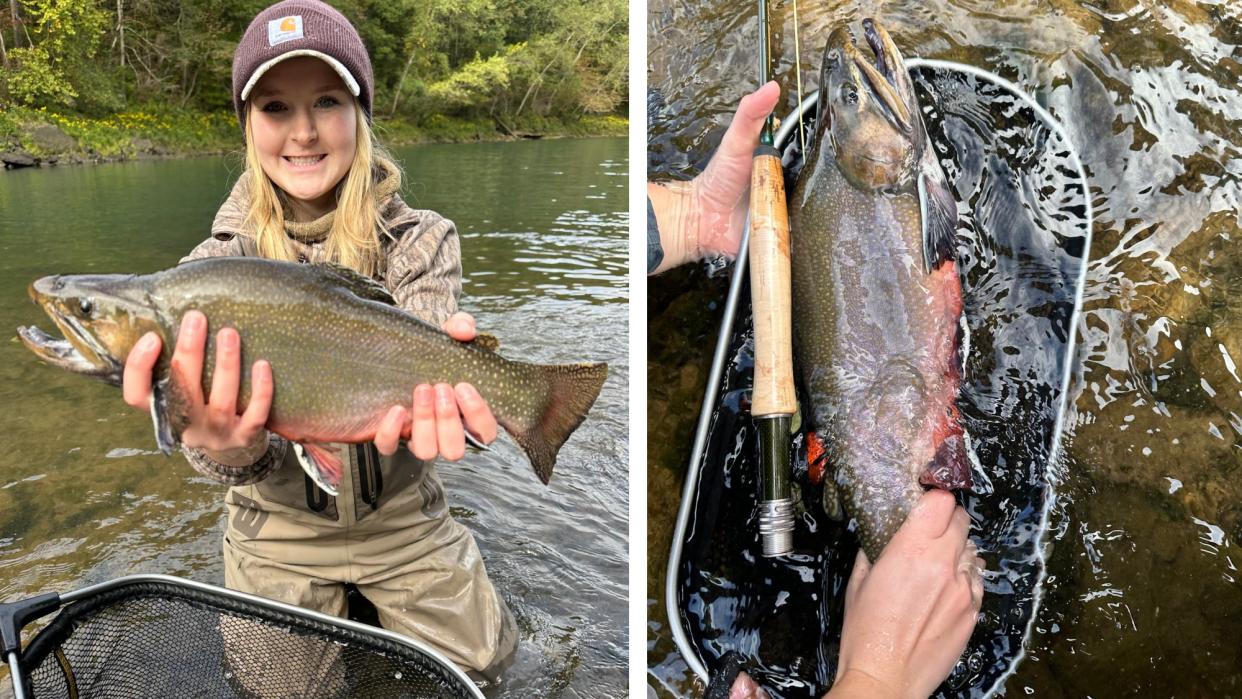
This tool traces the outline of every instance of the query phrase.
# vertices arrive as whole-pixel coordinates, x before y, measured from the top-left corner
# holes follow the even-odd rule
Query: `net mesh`
[[[471,689],[437,660],[409,645],[222,595],[165,582],[139,582],[108,590],[70,605],[33,639],[23,655],[22,664],[33,697],[85,697],[118,698],[165,696],[190,697],[424,697],[430,699],[471,697]]]

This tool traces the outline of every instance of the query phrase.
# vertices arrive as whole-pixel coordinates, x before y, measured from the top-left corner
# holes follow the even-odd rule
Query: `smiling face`
[[[279,62],[264,74],[248,98],[251,142],[264,173],[287,195],[295,220],[310,222],[335,208],[335,187],[349,171],[355,156],[357,141],[357,114],[353,98],[337,73],[325,62],[315,57],[303,56]]]

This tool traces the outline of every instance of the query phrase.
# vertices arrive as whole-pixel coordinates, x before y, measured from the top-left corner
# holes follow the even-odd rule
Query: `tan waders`
[[[469,531],[449,516],[441,482],[433,466],[414,458],[403,446],[394,457],[381,457],[372,445],[340,445],[344,473],[338,497],[329,496],[309,482],[289,448],[281,465],[258,484],[232,487],[227,494],[228,522],[224,543],[225,583],[230,588],[338,616],[346,615],[346,583],[353,583],[376,608],[382,627],[428,644],[471,673],[493,681],[511,660],[516,646],[516,628],[511,614],[488,579],[482,558]],[[229,647],[230,662],[239,681],[263,696],[262,668],[248,667],[238,648]],[[305,674],[308,683],[322,688],[343,676],[332,668],[336,658],[310,659],[315,668]]]

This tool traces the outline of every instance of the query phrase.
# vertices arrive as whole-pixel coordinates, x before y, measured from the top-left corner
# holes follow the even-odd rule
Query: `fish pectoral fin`
[[[491,448],[472,433],[469,429],[464,429],[464,437],[467,444],[468,445],[479,451],[486,452],[490,452]]]
[[[812,484],[822,485],[821,505],[830,519],[839,522],[845,520],[845,513],[830,453],[823,439],[816,432],[807,432],[807,453],[808,477]]]
[[[816,432],[808,431],[806,435],[807,450],[806,455],[808,471],[808,478],[812,484],[817,485],[826,480],[831,480],[826,478],[829,460],[826,445]]]
[[[180,437],[189,422],[188,399],[182,384],[170,377],[156,382],[152,388],[150,411],[158,447],[166,455],[171,455],[180,443]]]
[[[179,441],[175,436],[167,416],[166,393],[162,386],[167,382],[160,382],[153,387],[150,404],[150,413],[153,423],[155,436],[159,450],[167,456],[172,454],[178,445]]]
[[[295,454],[302,468],[315,484],[329,495],[336,496],[341,480],[343,468],[342,462],[337,452],[329,444],[292,442]]]
[[[919,200],[922,216],[925,271],[931,274],[942,262],[956,259],[956,233],[958,225],[957,205],[953,196],[939,171],[939,164],[934,164],[923,168],[918,177]],[[928,172],[933,166],[936,172],[932,175]]]

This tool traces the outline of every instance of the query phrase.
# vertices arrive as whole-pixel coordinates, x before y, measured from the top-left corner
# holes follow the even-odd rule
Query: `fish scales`
[[[527,453],[542,481],[548,482],[559,447],[585,417],[606,378],[606,364],[538,365],[510,360],[498,355],[485,337],[471,343],[458,343],[439,330],[396,308],[382,286],[342,268],[319,265],[298,265],[255,258],[210,258],[146,276],[98,275],[42,278],[31,285],[31,294],[67,336],[61,341],[31,327],[18,330],[30,350],[55,365],[119,384],[124,358],[141,335],[150,330],[160,335],[165,347],[155,374],[175,395],[178,383],[170,378],[169,360],[183,314],[193,309],[205,313],[209,327],[201,388],[207,396],[212,382],[217,329],[234,327],[241,338],[243,368],[262,358],[271,364],[275,389],[267,427],[290,440],[308,444],[369,441],[392,405],[409,405],[415,385],[472,383],[485,399],[497,419]],[[239,391],[239,411],[249,404],[252,387],[246,370]],[[311,473],[331,493],[337,474]],[[170,416],[175,439],[180,432],[175,408]],[[311,463],[324,454],[310,447]],[[323,469],[303,461],[309,472]]]
[[[285,278],[251,278],[232,288],[221,283],[207,288],[197,274],[177,274],[180,267],[153,278],[153,293],[182,301],[167,304],[171,318],[178,318],[188,310],[201,310],[215,328],[234,327],[246,340],[241,344],[244,367],[262,358],[272,364],[277,396],[270,415],[273,426],[289,425],[286,415],[299,416],[298,424],[312,429],[304,437],[340,437],[342,408],[350,415],[368,416],[352,428],[363,432],[374,429],[388,407],[409,402],[414,386],[424,383],[468,383],[492,387],[489,404],[497,415],[523,415],[535,409],[531,372],[521,372],[518,367],[483,355],[486,351],[456,343],[432,326],[411,323],[408,314],[379,302],[350,303],[347,290],[311,285],[304,288],[303,300],[271,303],[271,299],[298,295]],[[214,331],[209,336],[203,383],[205,392],[210,389],[216,342]],[[239,400],[243,407],[248,404],[251,388],[248,375],[243,380]],[[342,375],[338,381],[324,382],[322,376],[333,371]],[[307,319],[289,323],[272,323],[271,318]],[[298,367],[298,371],[285,371],[278,367]],[[448,360],[436,360],[443,351]]]
[[[900,55],[882,28],[868,21],[863,25],[876,59],[864,56],[848,31],[839,29],[830,36],[821,77],[821,92],[814,144],[790,196],[794,348],[808,405],[803,407],[816,439],[826,445],[831,475],[828,491],[838,490],[847,512],[856,519],[864,550],[874,561],[927,486],[962,487],[969,475],[955,401],[960,377],[957,339],[961,309],[960,286],[952,256],[956,210],[926,137]]]

